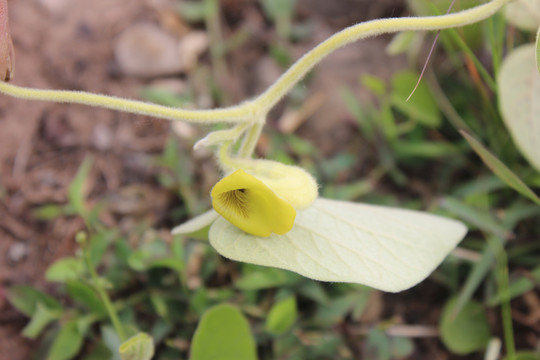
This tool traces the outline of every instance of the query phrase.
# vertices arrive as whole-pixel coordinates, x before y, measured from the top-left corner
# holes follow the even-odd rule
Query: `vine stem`
[[[197,123],[216,123],[220,122],[237,123],[249,123],[255,125],[251,135],[260,134],[256,125],[261,119],[265,119],[268,112],[278,101],[316,65],[332,52],[350,43],[372,36],[388,33],[403,31],[416,31],[439,30],[466,25],[486,19],[511,0],[493,0],[482,5],[455,13],[437,16],[379,19],[361,23],[347,28],[335,34],[311,50],[298,60],[272,85],[264,92],[254,99],[234,106],[209,110],[193,110],[174,108],[138,101],[78,91],[46,90],[21,87],[0,81],[0,92],[23,99],[48,101],[64,103],[74,103],[100,107],[172,120],[182,120]],[[253,140],[250,136],[244,149],[248,149],[252,147]]]

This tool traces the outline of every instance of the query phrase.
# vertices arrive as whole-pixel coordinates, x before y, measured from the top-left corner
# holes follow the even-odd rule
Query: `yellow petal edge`
[[[280,197],[285,200],[293,207],[297,210],[308,208],[318,196],[318,186],[316,181],[308,172],[301,168],[296,166],[288,165],[273,161],[264,159],[243,159],[237,161],[239,167],[249,174],[254,176],[261,181]]]
[[[274,233],[281,235],[287,233],[292,229],[296,215],[296,210],[286,201],[279,196],[260,180],[242,170],[237,170],[216,183],[211,192],[213,208],[229,222],[245,232],[252,235],[263,237],[267,237]]]

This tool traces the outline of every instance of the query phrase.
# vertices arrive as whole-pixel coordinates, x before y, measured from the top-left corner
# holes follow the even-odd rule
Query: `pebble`
[[[8,258],[8,259],[14,263],[17,263],[23,260],[27,256],[28,252],[28,246],[24,243],[20,242],[16,242],[10,246],[7,252]]]
[[[150,23],[140,23],[131,26],[119,35],[115,43],[114,52],[116,61],[122,73],[128,76],[150,77],[154,77],[177,74],[182,72],[185,68],[184,64],[179,55],[179,42],[174,36],[170,35],[154,24]]]

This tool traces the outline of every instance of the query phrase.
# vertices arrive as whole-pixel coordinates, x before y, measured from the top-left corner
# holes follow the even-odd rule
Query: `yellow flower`
[[[274,233],[282,235],[290,231],[293,227],[296,215],[296,209],[303,209],[311,204],[317,196],[317,185],[313,178],[305,171],[297,167],[289,166],[266,160],[246,160],[242,164],[242,169],[237,170],[225,177],[216,184],[211,192],[213,209],[231,223],[248,234],[263,237],[267,237]]]

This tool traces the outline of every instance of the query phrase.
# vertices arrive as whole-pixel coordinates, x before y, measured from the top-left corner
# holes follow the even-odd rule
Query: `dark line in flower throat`
[[[235,190],[229,191],[218,195],[218,202],[221,208],[229,212],[233,212],[247,219],[249,212],[249,207],[248,196],[246,193],[246,189],[237,189]]]

